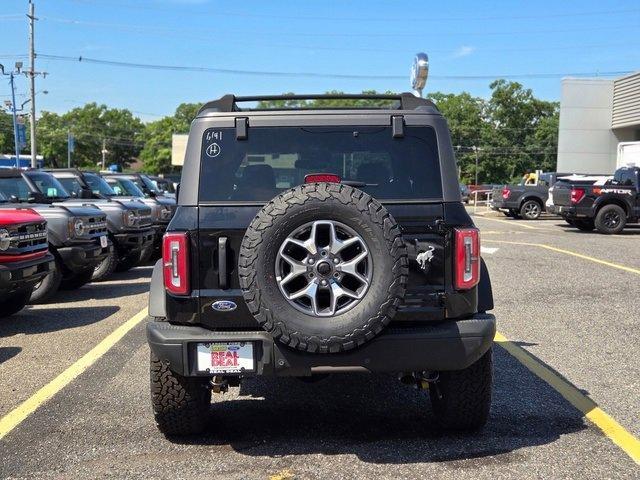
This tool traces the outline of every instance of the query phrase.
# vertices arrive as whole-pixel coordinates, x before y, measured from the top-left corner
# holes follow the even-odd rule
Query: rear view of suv
[[[383,108],[242,110],[242,102],[296,99],[301,97],[224,97],[203,106],[191,126],[176,213],[163,238],[163,259],[156,264],[152,276],[147,335],[151,350],[151,384],[153,409],[158,426],[165,434],[194,434],[205,427],[212,394],[240,384],[243,378],[260,375],[305,377],[337,372],[397,373],[404,382],[429,390],[437,425],[450,429],[475,430],[486,424],[491,400],[492,348],[495,326],[490,278],[480,255],[479,233],[462,204],[456,164],[446,122],[433,103],[409,94],[373,96],[338,96],[331,99],[374,99],[388,104]]]

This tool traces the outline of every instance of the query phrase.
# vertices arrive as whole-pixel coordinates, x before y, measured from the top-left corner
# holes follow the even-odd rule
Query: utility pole
[[[30,131],[31,141],[31,168],[37,168],[37,164],[36,121],[36,110],[35,97],[36,93],[35,88],[35,76],[41,74],[46,77],[46,72],[35,72],[35,49],[34,44],[35,40],[34,27],[35,22],[37,19],[35,16],[35,6],[32,0],[29,0],[29,13],[27,16],[29,19],[29,47],[30,69],[26,74],[30,81],[30,95],[31,103],[30,107],[31,113]]]

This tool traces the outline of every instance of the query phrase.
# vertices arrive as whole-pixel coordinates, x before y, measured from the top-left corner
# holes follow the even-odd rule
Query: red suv
[[[0,317],[5,317],[18,312],[28,303],[34,286],[44,278],[54,267],[54,258],[48,251],[47,228],[46,220],[32,209],[0,209]]]

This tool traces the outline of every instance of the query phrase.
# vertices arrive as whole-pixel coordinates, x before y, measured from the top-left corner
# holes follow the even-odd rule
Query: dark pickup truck
[[[556,211],[571,224],[584,231],[592,231],[595,227],[600,233],[609,234],[620,233],[628,223],[638,223],[640,215],[640,167],[621,167],[616,171],[612,179],[602,184],[560,182],[555,185],[553,193]]]
[[[534,220],[539,218],[541,213],[545,211],[545,204],[548,198],[549,192],[549,188],[554,185],[559,177],[570,174],[551,172],[541,174],[538,179],[537,184],[531,185],[522,183],[497,187],[493,189],[490,207],[494,210],[503,212],[507,216],[515,218],[522,218],[528,220]]]

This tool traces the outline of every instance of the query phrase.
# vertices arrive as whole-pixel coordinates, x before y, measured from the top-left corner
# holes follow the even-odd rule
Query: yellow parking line
[[[51,381],[6,415],[0,419],[0,440],[4,437],[41,406],[65,387],[97,361],[131,330],[147,316],[147,308],[145,308],[116,329],[88,352]]]
[[[595,425],[615,444],[623,450],[636,464],[640,464],[640,441],[630,433],[608,414],[598,407],[596,403],[572,384],[546,366],[523,348],[510,341],[503,334],[496,332],[495,341],[529,370],[548,384],[553,388]]]
[[[572,256],[621,270],[640,275],[640,269],[635,268],[603,260],[576,252],[551,246],[546,244],[539,243],[510,241],[489,239],[483,239],[483,242],[490,242],[526,246],[530,246],[542,248],[552,251]]]
[[[511,221],[504,220],[488,217],[487,217],[481,216],[483,217],[478,217],[487,220],[506,224],[512,226],[520,227],[533,230],[544,230],[544,229],[530,225],[520,222],[511,220]]]

